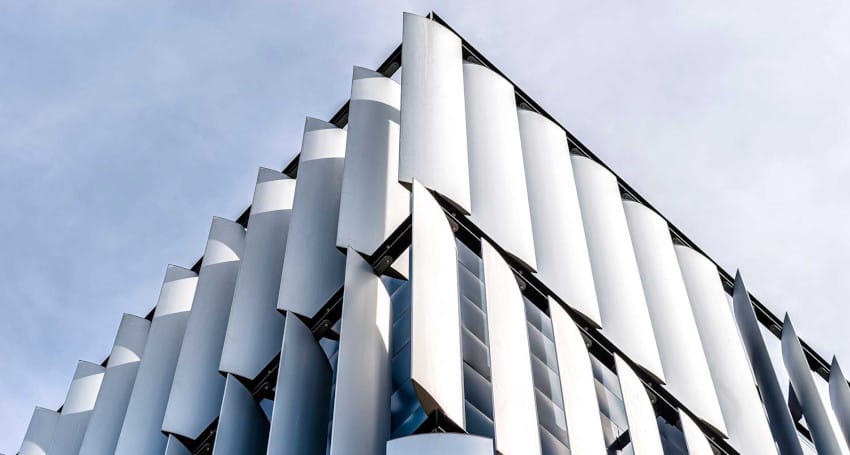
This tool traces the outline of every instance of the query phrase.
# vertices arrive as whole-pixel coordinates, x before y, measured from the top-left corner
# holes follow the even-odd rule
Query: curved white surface
[[[330,442],[330,455],[380,455],[385,453],[387,440],[390,434],[390,398],[392,391],[389,348],[391,324],[390,297],[380,278],[374,274],[371,266],[355,250],[349,249],[347,253],[346,271],[337,366],[332,430]]]
[[[17,455],[45,455],[49,452],[60,413],[40,407],[35,407],[21,446]]]
[[[122,455],[144,455],[163,452],[167,443],[167,438],[160,432],[175,369],[198,279],[196,274],[190,270],[178,266],[168,265],[154,315],[151,322],[142,357],[128,404],[115,453]]]
[[[149,330],[150,323],[146,318],[125,314],[122,318],[105,371],[96,403],[93,410],[79,453],[83,455],[114,455],[116,447],[132,390],[135,382],[139,365],[144,349]]]
[[[562,393],[571,452],[576,454],[597,455],[607,455],[607,450],[601,425],[599,404],[596,397],[596,388],[590,359],[585,342],[578,328],[560,304],[550,297],[549,306],[552,323]]]
[[[373,254],[377,248],[409,215],[409,192],[398,182],[399,157],[400,85],[379,73],[359,67],[354,67],[347,130],[347,136],[336,246],[343,248],[352,248],[367,255]]]
[[[388,441],[386,449],[386,455],[443,455],[447,454],[478,455],[494,455],[493,439],[459,433],[428,433],[409,436]]]
[[[277,171],[261,168],[259,171],[249,218],[243,254],[236,283],[220,361],[219,369],[252,380],[279,352],[285,318],[277,310],[278,294],[295,189],[296,181]]]
[[[343,285],[345,257],[336,247],[337,232],[346,138],[346,131],[328,123],[308,117],[305,125],[298,171],[298,184],[295,191],[293,207],[286,245],[286,254],[283,262],[277,306],[281,311],[292,311],[307,317],[313,317],[318,311]]]
[[[717,395],[723,415],[731,445],[742,453],[765,454],[776,453],[776,449],[742,343],[717,270],[716,266],[703,255],[688,247],[675,244],[675,250]]]
[[[602,329],[609,339],[630,358],[663,384],[665,378],[633,248],[616,178],[613,174],[589,158],[571,156],[582,216],[602,322]]]
[[[494,429],[496,450],[503,455],[541,454],[541,450],[534,384],[524,302],[515,277],[509,266],[500,255],[485,239],[481,243],[487,313],[488,333],[493,334],[489,339]]]
[[[235,376],[228,374],[225,387],[219,421],[217,426],[213,448],[213,455],[261,455],[265,453],[269,431],[269,422],[264,413],[252,396],[249,390],[244,387]]]
[[[90,420],[92,411],[95,405],[104,374],[105,368],[99,365],[84,361],[80,361],[77,365],[73,378],[68,390],[65,401],[58,419],[49,451],[49,455],[76,455],[79,451],[82,441]]]
[[[278,455],[323,454],[326,449],[332,379],[333,372],[324,352],[309,330],[296,315],[290,315],[286,319],[271,422],[267,455]]]
[[[740,274],[736,273],[732,299],[732,305],[735,318],[743,343],[749,357],[756,382],[769,418],[768,422],[780,452],[784,455],[789,454],[803,455],[803,451],[796,428],[789,411],[786,399],[780,384],[764,340],[746,288]]]
[[[801,345],[788,315],[786,314],[783,324],[781,337],[782,351],[784,361],[792,386],[800,405],[814,443],[820,455],[841,455],[842,453],[835,434],[819,395]]]
[[[678,415],[679,414],[681,425],[689,455],[714,455],[714,452],[705,436],[693,420],[686,414],[679,409]]]
[[[534,243],[524,169],[522,149],[513,85],[493,71],[481,65],[465,63],[463,67],[471,205],[471,220],[498,245],[533,271],[537,268]]]
[[[457,268],[457,253],[455,239],[450,225],[440,206],[424,186],[414,180],[412,201],[411,284],[412,288],[411,319],[411,377],[418,396],[426,413],[439,409],[459,427],[465,428],[465,420],[460,317]]]
[[[633,453],[637,455],[658,455],[664,453],[655,413],[645,387],[626,362],[617,355],[614,355],[615,363],[629,428]]]
[[[164,455],[191,455],[191,452],[174,436],[172,435],[167,438],[167,443],[165,449]]]
[[[829,394],[831,405],[846,443],[850,446],[850,387],[848,387],[847,381],[836,358],[833,357],[830,370],[829,387]]]
[[[560,127],[541,115],[527,110],[519,110],[517,114],[519,125],[528,198],[537,266],[536,276],[555,293],[557,297],[599,327],[601,320],[579,204],[566,135]]]
[[[668,225],[664,219],[650,209],[637,202],[624,201],[623,204],[645,296],[666,380],[666,388],[694,414],[722,434],[727,432],[699,335],[675,253]]]
[[[188,320],[162,425],[162,432],[176,434],[194,440],[212,423],[220,410],[225,378],[218,371],[226,328],[241,257],[244,249],[245,231],[240,224],[221,218],[214,218],[211,227],[199,276],[191,311]]]
[[[445,196],[467,214],[471,211],[463,78],[461,40],[447,28],[427,18],[405,12],[403,22],[400,146],[399,167],[399,181],[411,184],[415,178],[423,185]]]

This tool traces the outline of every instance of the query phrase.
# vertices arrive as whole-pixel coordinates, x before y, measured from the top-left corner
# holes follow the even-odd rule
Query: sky
[[[778,315],[790,312],[798,333],[828,360],[834,354],[850,366],[850,342],[846,336],[850,287],[850,44],[850,5],[844,0],[812,2],[782,0],[659,2],[577,0],[542,2],[365,1],[361,2],[139,2],[121,5],[105,1],[52,2],[7,0],[0,3],[0,212],[0,417],[0,453],[17,451],[34,405],[57,408],[62,402],[78,359],[100,362],[106,357],[123,312],[144,315],[154,306],[167,263],[190,267],[202,253],[212,216],[236,217],[249,205],[258,166],[280,169],[298,152],[305,115],[328,119],[348,97],[352,65],[375,67],[400,43],[403,10],[423,14],[434,10],[728,271],[740,268],[750,291]]]

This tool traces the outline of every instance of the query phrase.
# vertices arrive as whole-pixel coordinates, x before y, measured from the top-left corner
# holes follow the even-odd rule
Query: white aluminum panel
[[[307,317],[313,317],[319,310],[342,286],[344,278],[345,256],[336,247],[338,221],[346,139],[346,131],[331,124],[309,117],[305,124],[298,170],[298,183],[295,193],[277,304],[279,310],[292,311]]]
[[[408,248],[401,252],[385,273],[400,279],[408,280],[410,276],[410,249]]]
[[[167,438],[167,444],[165,450],[164,455],[191,455],[191,451],[190,451],[174,436],[172,435]]]
[[[277,171],[261,168],[259,172],[250,213],[245,241],[245,249],[235,287],[222,353],[219,370],[253,380],[279,352],[285,318],[277,310],[277,302],[296,181]]]
[[[572,162],[598,301],[603,331],[613,343],[631,359],[659,381],[664,382],[665,378],[633,248],[616,178],[613,174],[597,163],[585,157],[572,156]]]
[[[803,454],[796,428],[789,411],[785,395],[780,385],[764,340],[761,333],[760,325],[756,318],[750,298],[739,271],[736,275],[732,298],[732,305],[738,329],[750,361],[750,364],[768,416],[768,422],[775,441],[781,454]]]
[[[380,455],[385,453],[386,442],[390,434],[390,396],[392,392],[389,345],[392,320],[391,315],[390,297],[380,278],[374,274],[370,265],[355,250],[349,249],[347,253],[346,271],[337,366],[330,455]]]
[[[623,359],[615,355],[615,363],[629,428],[632,450],[635,455],[656,455],[664,453],[657,422],[653,407],[644,385],[631,368]]]
[[[122,318],[107,364],[97,400],[79,452],[82,455],[113,455],[115,450],[135,380],[149,330],[150,323],[147,319],[132,315],[125,314]]]
[[[228,374],[227,377],[220,415],[216,431],[213,449],[213,455],[263,455],[266,449],[269,431],[269,422],[264,413],[250,393],[235,376]]]
[[[601,322],[579,203],[566,134],[559,126],[541,115],[527,110],[518,110],[518,116],[525,173],[537,264],[536,276],[564,302],[597,326],[601,326]]]
[[[344,170],[336,245],[341,248],[352,248],[367,255],[373,254],[377,248],[409,215],[409,192],[398,182],[399,154],[399,125],[400,85],[379,73],[359,67],[354,67],[348,120]]]
[[[196,290],[177,364],[162,427],[163,432],[176,434],[194,441],[214,420],[220,410],[225,378],[218,372],[225,333],[241,258],[244,250],[245,232],[242,226],[234,222],[220,218],[214,218],[211,227],[200,271]]]
[[[701,342],[677,260],[667,222],[652,210],[637,202],[623,201],[624,208],[649,312],[666,380],[666,388],[696,416],[722,434],[727,433]]]
[[[163,452],[168,440],[160,431],[185,330],[198,281],[197,274],[185,268],[170,265],[167,269],[150,328],[134,385],[127,408],[115,453],[121,455],[144,455]]]
[[[678,415],[679,414],[681,425],[689,455],[714,455],[714,452],[705,436],[693,420],[686,414],[679,409]]]
[[[532,230],[521,143],[513,85],[495,72],[481,65],[466,63],[463,67],[471,205],[471,220],[498,245],[532,270],[536,270],[535,247]]]
[[[417,394],[426,413],[439,409],[459,427],[465,428],[460,312],[457,270],[457,253],[455,240],[451,227],[440,206],[424,186],[414,180],[412,201],[411,286],[411,377]]]
[[[850,446],[850,389],[839,364],[836,358],[833,357],[830,370],[829,387],[829,393],[831,405],[846,443]]]
[[[460,433],[428,433],[409,436],[392,440],[387,442],[386,455],[443,455],[447,454],[480,455],[494,455],[493,439]]]
[[[494,410],[493,416],[496,450],[503,455],[540,454],[541,450],[528,333],[523,297],[512,270],[496,250],[485,240],[481,241],[484,276],[488,333],[493,335],[489,338],[491,377]]]
[[[838,455],[842,453],[835,434],[819,395],[801,345],[790,319],[786,313],[783,323],[781,339],[783,359],[793,388],[812,436],[813,441],[819,454],[826,455]]]
[[[74,455],[78,453],[94,407],[104,375],[105,368],[99,365],[84,361],[79,361],[77,366],[58,420],[49,452],[50,455]]]
[[[296,315],[290,315],[286,319],[272,415],[267,455],[293,455],[325,453],[326,448],[332,378],[333,372],[324,352],[309,330]]]
[[[35,407],[20,449],[17,455],[45,455],[49,452],[58,420],[59,416],[58,412],[40,407]]]
[[[720,404],[730,443],[741,453],[765,454],[776,453],[776,449],[743,346],[716,267],[711,261],[691,248],[675,244],[675,249],[711,375]]]
[[[445,196],[467,214],[471,211],[467,147],[461,41],[454,33],[431,19],[405,12],[403,22],[402,70],[399,181],[411,184],[415,179],[425,186]]]
[[[564,408],[571,451],[576,454],[597,455],[607,454],[601,423],[599,404],[596,398],[596,388],[590,359],[585,342],[578,328],[558,302],[549,297],[549,306],[552,323]]]

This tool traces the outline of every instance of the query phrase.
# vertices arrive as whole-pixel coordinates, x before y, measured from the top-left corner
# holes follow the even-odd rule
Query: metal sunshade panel
[[[452,454],[475,455],[491,455],[495,453],[492,439],[460,433],[429,433],[414,435],[392,440],[387,442],[386,455],[439,455]]]
[[[165,447],[164,455],[191,455],[191,451],[186,448],[175,436],[171,435],[167,437],[167,443]]]
[[[197,274],[185,268],[171,265],[167,268],[154,314],[151,322],[142,357],[127,408],[115,453],[119,455],[144,455],[163,452],[168,440],[161,432],[161,428],[178,358],[198,280]]]
[[[284,322],[283,315],[277,311],[277,301],[296,184],[295,180],[277,171],[261,168],[258,173],[245,241],[245,250],[241,261],[225,336],[219,370],[253,380],[279,352]]]
[[[685,413],[679,409],[678,415],[679,414],[682,430],[686,442],[688,453],[690,455],[714,455],[712,448],[705,436],[694,421]]]
[[[80,361],[78,363],[63,406],[57,422],[50,450],[50,455],[74,455],[78,453],[95,405],[105,371],[104,367],[90,362]]]
[[[264,413],[251,394],[235,376],[228,374],[226,381],[222,404],[213,447],[213,455],[264,455],[266,450],[269,432],[269,422]]]
[[[432,19],[412,14],[404,13],[403,27],[400,140],[399,180],[411,185],[414,179],[452,201],[459,209],[468,214],[471,210],[463,77],[461,40],[452,32]]]
[[[40,407],[35,407],[21,446],[17,455],[45,455],[50,451],[51,445],[59,416],[58,412]]]
[[[836,358],[833,358],[830,371],[829,386],[829,393],[831,405],[839,424],[846,442],[850,446],[850,389],[839,364]]]
[[[643,384],[628,364],[619,356],[615,354],[615,363],[626,414],[633,453],[637,455],[656,455],[664,453],[655,413],[647,391]]]

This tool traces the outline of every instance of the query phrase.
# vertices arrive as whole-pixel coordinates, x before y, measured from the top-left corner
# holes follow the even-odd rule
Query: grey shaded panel
[[[518,110],[518,117],[528,198],[531,216],[537,264],[537,277],[561,299],[597,326],[601,326],[601,322],[588,251],[566,135],[560,127],[541,115],[530,111]]]
[[[700,419],[722,434],[727,432],[686,290],[676,256],[667,222],[652,210],[637,202],[624,201],[623,204],[643,288],[666,379],[666,388]]]
[[[162,426],[162,432],[176,434],[194,440],[213,422],[220,410],[225,378],[218,371],[235,284],[244,247],[245,232],[242,226],[234,222],[220,218],[213,218],[192,306],[178,360]]]
[[[470,219],[500,247],[533,270],[537,269],[525,174],[518,171],[523,169],[523,158],[513,85],[495,72],[481,65],[465,63],[463,67],[470,187],[472,209]]]
[[[556,301],[550,298],[549,306],[553,329],[558,362],[559,373],[571,450],[574,454],[602,455],[607,453],[599,417],[600,409],[596,397],[595,384],[591,362],[585,343],[578,328]]]
[[[78,453],[95,405],[104,375],[105,368],[99,365],[83,361],[78,363],[63,406],[57,422],[50,448],[49,455],[74,455]]]
[[[655,414],[649,397],[643,384],[630,367],[623,359],[615,354],[615,362],[629,428],[632,448],[635,455],[656,455],[664,453]]]
[[[811,371],[804,355],[800,341],[787,314],[786,315],[783,324],[781,339],[783,357],[790,380],[816,447],[819,454],[824,455],[838,455],[842,453],[813,379]]]
[[[743,343],[749,357],[751,366],[766,410],[769,418],[768,422],[775,441],[781,454],[803,454],[798,437],[797,431],[786,403],[785,396],[779,383],[771,359],[760,330],[760,325],[756,318],[748,293],[739,271],[736,275],[732,298],[735,318]]]
[[[333,371],[322,349],[309,330],[296,315],[286,317],[271,425],[267,455],[287,455],[318,454],[325,453],[326,447]]]
[[[633,248],[616,177],[602,166],[588,158],[573,156],[572,161],[582,216],[602,322],[602,330],[616,346],[638,365],[663,383],[665,378]]]
[[[409,215],[409,193],[398,181],[399,158],[400,86],[395,81],[380,74],[360,67],[354,67],[347,127],[347,137],[336,245],[341,248],[351,248],[368,255],[373,254],[377,248]]]
[[[355,454],[366,455],[384,454],[390,433],[390,396],[392,391],[389,348],[390,326],[391,322],[390,297],[379,277],[374,274],[370,265],[355,250],[349,249],[347,254],[346,271],[337,368],[330,453],[341,455]]]
[[[462,362],[461,328],[459,304],[457,265],[457,253],[453,232],[440,206],[427,190],[418,181],[414,181],[412,204],[411,283],[412,289],[411,322],[411,378],[426,414],[438,409],[461,428],[465,428]]]
[[[688,247],[674,245],[688,295],[722,412],[731,445],[742,453],[764,454],[777,453],[748,360],[721,282],[716,266],[703,255]]]
[[[296,184],[296,181],[277,171],[261,168],[258,174],[245,240],[245,247],[234,291],[219,369],[252,380],[279,352],[284,322],[283,316],[277,310],[277,301]]]
[[[833,357],[830,370],[829,387],[829,393],[831,405],[846,442],[850,446],[850,388],[848,385],[837,359]]]
[[[248,455],[252,454],[261,455],[265,453],[269,432],[269,422],[264,413],[249,391],[239,381],[234,375],[228,375],[226,381],[219,421],[217,427],[213,449],[213,455]]]
[[[693,420],[686,414],[679,409],[679,415],[682,429],[685,439],[689,455],[714,455],[714,452],[705,436]]]
[[[386,455],[439,455],[452,454],[475,455],[494,455],[493,439],[458,433],[429,433],[410,436],[392,440],[387,442]]]
[[[21,446],[18,455],[45,455],[49,452],[58,420],[60,416],[58,412],[39,407],[35,407]]]
[[[191,455],[191,452],[174,436],[172,435],[167,438],[167,444],[165,450],[164,455]]]
[[[488,332],[493,335],[490,339],[490,361],[494,408],[493,415],[496,450],[503,455],[536,454],[541,453],[531,360],[524,304],[515,276],[508,265],[495,249],[487,241],[481,240],[487,310]]]
[[[304,131],[298,173],[298,183],[295,193],[293,207],[281,277],[277,308],[283,311],[292,311],[307,317],[313,317],[318,311],[343,285],[345,257],[336,247],[337,232],[346,137],[346,131],[325,122],[308,117]]]
[[[114,454],[136,377],[151,323],[146,318],[125,314],[122,318],[109,358],[95,406],[79,452],[81,455]]]
[[[166,272],[154,315],[151,322],[142,357],[127,408],[115,453],[122,455],[145,455],[164,451],[168,440],[160,431],[187,322],[198,280],[197,275],[188,269],[170,265]]]
[[[471,209],[464,97],[461,40],[452,32],[436,22],[421,16],[405,13],[403,23],[401,110],[399,170],[399,181],[411,184],[415,178],[423,185],[445,196],[467,215]]]

